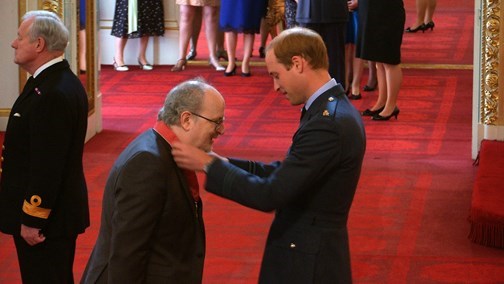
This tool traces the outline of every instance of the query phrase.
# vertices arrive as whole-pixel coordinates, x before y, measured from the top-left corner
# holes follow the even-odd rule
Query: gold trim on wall
[[[88,115],[94,114],[95,110],[95,97],[97,93],[98,87],[97,88],[98,82],[98,69],[96,63],[96,57],[98,53],[97,49],[95,47],[96,39],[98,32],[96,29],[96,22],[97,16],[95,6],[95,1],[86,1],[86,74],[87,78],[86,85],[86,89],[88,97]]]
[[[62,19],[63,19],[63,5],[62,0],[39,0],[38,8],[39,6],[41,10],[42,10],[54,12],[56,14]]]
[[[499,93],[499,66],[500,62],[499,53],[499,46],[501,22],[500,13],[501,9],[500,0],[483,0],[482,5],[482,38],[481,36],[482,50],[481,64],[482,68],[481,77],[480,115],[481,119],[480,122],[487,125],[494,125],[498,119]]]

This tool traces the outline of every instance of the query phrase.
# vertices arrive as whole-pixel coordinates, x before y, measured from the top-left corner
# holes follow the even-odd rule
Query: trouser
[[[74,283],[73,274],[73,266],[77,236],[70,237],[46,238],[45,241],[34,246],[30,246],[21,236],[14,236],[14,240],[17,252],[22,281],[24,284],[37,283]]]

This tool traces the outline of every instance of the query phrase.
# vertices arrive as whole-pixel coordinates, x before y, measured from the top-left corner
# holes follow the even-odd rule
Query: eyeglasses
[[[223,127],[223,123],[225,119],[223,118],[221,118],[217,120],[213,120],[201,115],[196,113],[190,112],[191,114],[204,119],[215,124],[215,130],[216,132],[220,132],[221,131]]]

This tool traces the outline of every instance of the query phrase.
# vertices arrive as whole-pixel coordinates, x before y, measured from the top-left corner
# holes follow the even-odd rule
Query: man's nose
[[[280,89],[280,88],[279,84],[275,81],[274,82],[274,90],[278,92]]]

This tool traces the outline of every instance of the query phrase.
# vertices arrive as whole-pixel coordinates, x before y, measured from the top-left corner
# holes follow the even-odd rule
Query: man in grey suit
[[[273,79],[275,90],[286,97],[292,105],[304,105],[299,127],[293,137],[291,146],[283,162],[264,164],[259,162],[225,158],[204,152],[182,143],[174,144],[172,153],[179,167],[194,170],[203,170],[207,173],[206,190],[249,207],[263,211],[277,210],[269,232],[259,278],[259,283],[348,283],[352,282],[347,225],[348,215],[359,179],[366,143],[364,127],[359,113],[348,100],[343,89],[328,73],[327,52],[322,39],[317,33],[305,28],[293,28],[284,31],[272,41],[266,50],[266,66]]]
[[[205,251],[205,234],[202,216],[202,203],[198,193],[198,183],[194,171],[182,170],[176,165],[171,154],[171,145],[177,141],[189,144],[202,151],[211,151],[214,139],[224,133],[224,99],[215,88],[198,79],[183,82],[170,91],[158,116],[158,120],[153,128],[148,130],[135,139],[120,155],[114,165],[107,181],[102,204],[102,212],[100,232],[82,279],[81,283],[201,283]]]

